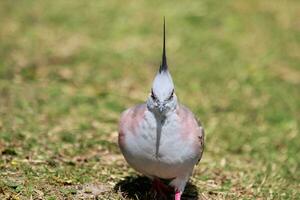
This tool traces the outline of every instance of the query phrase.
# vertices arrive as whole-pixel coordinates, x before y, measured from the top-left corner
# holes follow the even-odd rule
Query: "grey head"
[[[171,75],[170,74],[168,70],[167,60],[166,56],[165,39],[165,20],[164,18],[163,31],[163,48],[162,59],[161,64],[159,70],[154,79],[151,90],[150,94],[147,100],[147,108],[156,114],[161,115],[165,115],[171,111],[175,110],[177,106],[177,98],[174,91],[174,86]]]

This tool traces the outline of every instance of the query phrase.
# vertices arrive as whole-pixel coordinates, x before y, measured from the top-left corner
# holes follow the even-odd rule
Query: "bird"
[[[200,161],[204,150],[204,129],[200,122],[188,108],[179,102],[175,92],[174,84],[169,69],[167,62],[166,49],[166,27],[164,18],[163,29],[163,39],[162,60],[158,71],[153,81],[152,86],[146,101],[142,104],[136,105],[126,110],[122,113],[119,121],[118,142],[121,151],[125,159],[130,166],[138,172],[151,179],[156,190],[160,192],[165,192],[166,188],[172,188],[174,194],[175,200],[180,200],[186,185],[192,173],[194,168]],[[169,186],[166,186],[164,180],[167,180]]]

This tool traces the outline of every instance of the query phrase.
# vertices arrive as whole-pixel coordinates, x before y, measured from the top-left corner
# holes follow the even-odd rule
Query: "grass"
[[[176,92],[182,102],[191,108],[202,121],[206,130],[206,147],[202,161],[196,168],[184,197],[195,199],[300,199],[300,148],[299,144],[300,100],[300,22],[300,1],[270,1],[264,0],[242,1],[187,1],[183,2],[133,1],[40,1],[26,0],[16,1],[2,0],[0,7],[0,199],[64,199],[93,198],[97,195],[99,199],[144,199],[148,194],[149,182],[135,173],[125,162],[117,146],[117,123],[121,111],[146,99],[153,78],[160,63],[162,35],[162,15],[167,17],[167,51],[170,68],[176,87]]]

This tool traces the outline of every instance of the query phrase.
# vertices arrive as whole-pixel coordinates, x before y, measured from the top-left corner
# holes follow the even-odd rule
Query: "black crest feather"
[[[164,71],[167,71],[168,69],[166,54],[165,41],[165,17],[164,17],[163,32],[163,47],[162,60],[159,70],[160,73]]]

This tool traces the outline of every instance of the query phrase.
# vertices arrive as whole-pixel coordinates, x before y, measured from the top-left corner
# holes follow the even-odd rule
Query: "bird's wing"
[[[198,154],[198,162],[200,161],[204,150],[204,135],[205,137],[204,129],[201,124],[200,122],[189,109],[182,105],[179,105],[177,109],[177,113],[180,118],[184,129],[183,134],[190,135],[193,141],[193,148],[195,148],[197,150]]]
[[[140,104],[126,110],[122,113],[119,124],[119,143],[121,147],[123,145],[123,141],[126,134],[136,134],[136,128],[141,120],[143,119],[146,108],[147,110],[146,104]]]

